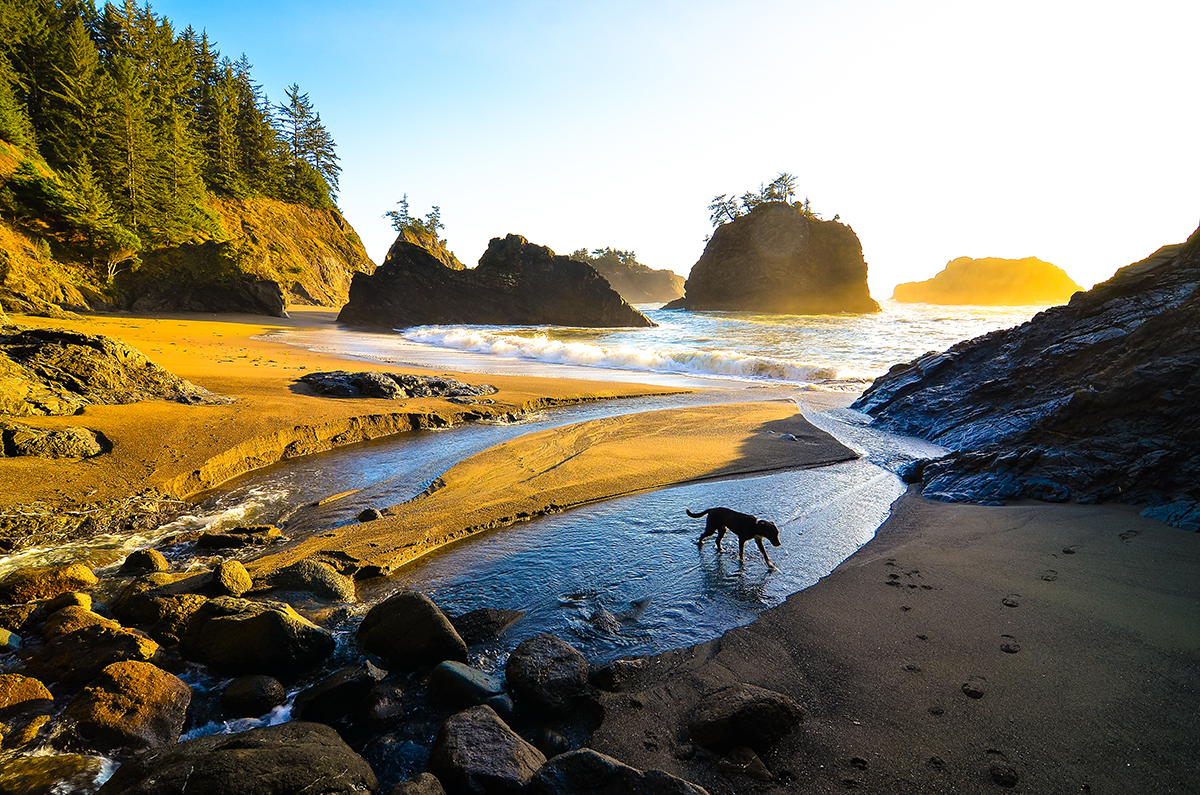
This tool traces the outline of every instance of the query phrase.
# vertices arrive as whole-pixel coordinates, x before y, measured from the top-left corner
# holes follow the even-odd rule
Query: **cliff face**
[[[1165,247],[1144,261],[1123,268],[1113,278],[1014,329],[998,331],[896,367],[875,382],[853,406],[875,417],[875,425],[934,441],[955,450],[951,455],[915,468],[911,479],[923,481],[924,495],[942,500],[986,502],[1027,497],[1045,500],[1115,501],[1150,505],[1149,515],[1200,530],[1200,402],[1194,398],[1200,388],[1200,229],[1184,244]]]
[[[665,303],[684,296],[684,278],[669,270],[661,269],[652,269],[641,263],[626,265],[604,262],[593,262],[592,267],[596,269],[623,298],[630,303]]]
[[[438,252],[403,237],[395,242],[382,266],[372,275],[356,275],[351,286],[349,303],[343,308],[338,320],[346,324],[390,328],[453,323],[518,325],[555,325],[597,327],[654,326],[644,315],[628,305],[591,266],[574,261],[514,234],[503,239],[493,238],[475,270],[448,265]]]
[[[260,197],[240,200],[224,199],[213,200],[220,220],[230,237],[226,240],[189,243],[143,253],[141,268],[121,274],[117,283],[121,306],[136,311],[179,311],[246,312],[274,315],[283,315],[288,304],[339,306],[347,300],[353,274],[373,272],[374,268],[355,232],[337,212],[288,204]]]
[[[696,310],[734,310],[797,314],[879,311],[879,306],[870,296],[867,285],[867,268],[859,241],[852,229],[834,221],[809,219],[797,208],[781,202],[766,202],[751,212],[717,228],[686,282],[686,295],[665,307]]]
[[[897,301],[910,303],[990,305],[994,306],[1066,303],[1075,292],[1082,290],[1062,269],[1033,257],[1016,260],[993,258],[974,259],[961,257],[948,263],[944,269],[929,280],[898,284],[892,297]]]

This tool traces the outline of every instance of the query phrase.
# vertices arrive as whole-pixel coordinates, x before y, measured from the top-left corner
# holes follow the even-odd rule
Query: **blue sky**
[[[1087,287],[1165,244],[1185,239],[1200,222],[1200,162],[1195,145],[1200,116],[1193,95],[1199,73],[1191,38],[1200,26],[1200,2],[982,2],[963,0],[828,2],[643,0],[639,2],[315,2],[159,0],[151,6],[177,26],[205,29],[225,56],[247,56],[272,100],[294,81],[308,93],[338,145],[343,170],[339,203],[378,263],[395,235],[382,215],[406,192],[417,214],[439,204],[451,249],[471,266],[492,238],[514,232],[566,254],[578,247],[632,249],[649,266],[688,273],[710,232],[707,205],[717,193],[743,193],[789,170],[815,208],[852,226],[862,240],[874,296],[885,299],[896,282],[928,278],[957,256],[1042,257]]]

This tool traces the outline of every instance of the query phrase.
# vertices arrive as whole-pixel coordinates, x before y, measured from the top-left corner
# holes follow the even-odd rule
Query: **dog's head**
[[[772,545],[777,547],[781,546],[778,529],[774,523],[769,521],[760,519],[756,522],[756,527],[758,534],[770,541]]]

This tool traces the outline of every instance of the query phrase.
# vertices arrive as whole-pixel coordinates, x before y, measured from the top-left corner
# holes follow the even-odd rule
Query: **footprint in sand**
[[[1068,547],[1063,548],[1062,553],[1068,555],[1075,554],[1077,551],[1077,545],[1073,545]]]
[[[1012,635],[1005,634],[1001,636],[1002,639],[1001,650],[1006,653],[1013,654],[1020,652],[1020,646]]]
[[[1015,608],[1019,606],[1019,594],[1012,593],[1002,599],[1002,604],[1008,607]]]
[[[1119,538],[1127,543],[1128,543],[1135,537],[1140,535],[1139,531],[1131,529],[1127,531],[1120,534]]]
[[[1043,574],[1041,578],[1043,581],[1052,582],[1057,580],[1058,574],[1056,570],[1046,570]]]
[[[974,676],[962,685],[961,689],[964,694],[973,699],[981,699],[985,694],[986,678],[978,676]]]

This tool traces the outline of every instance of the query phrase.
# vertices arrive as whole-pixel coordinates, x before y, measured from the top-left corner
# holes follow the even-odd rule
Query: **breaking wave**
[[[548,363],[639,371],[676,373],[700,376],[765,379],[803,383],[809,383],[853,377],[858,374],[844,372],[835,367],[803,364],[783,359],[750,355],[727,350],[651,349],[557,340],[541,333],[530,336],[498,333],[475,328],[430,326],[404,330],[403,337],[411,342],[443,348]]]

